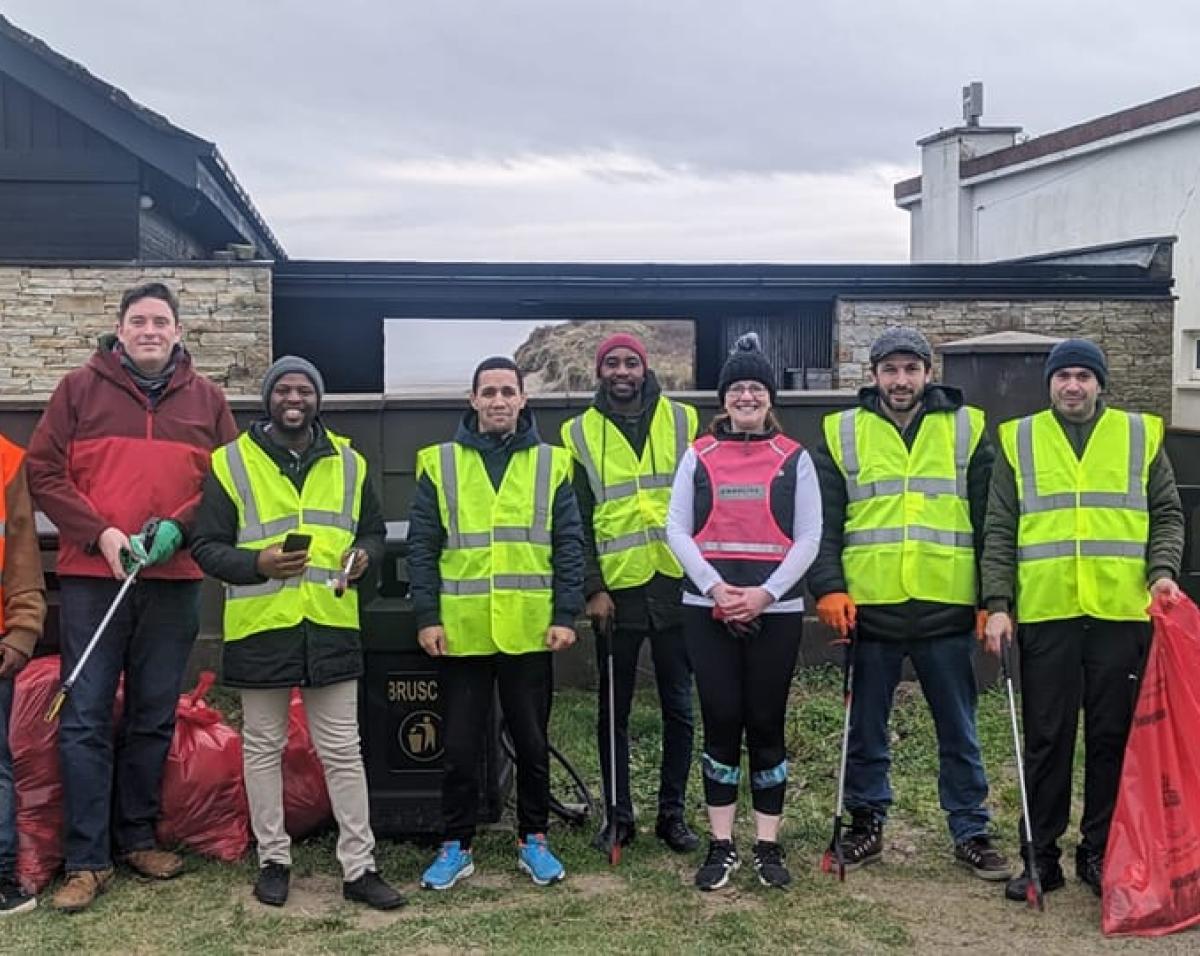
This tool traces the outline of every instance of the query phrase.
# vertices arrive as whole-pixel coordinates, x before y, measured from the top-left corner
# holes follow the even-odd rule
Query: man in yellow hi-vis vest
[[[662,716],[662,753],[655,832],[675,852],[690,852],[700,844],[684,817],[686,785],[691,766],[693,735],[692,700],[693,679],[681,627],[682,570],[664,540],[672,480],[681,457],[697,433],[696,409],[664,397],[639,339],[625,332],[606,337],[596,352],[597,393],[590,409],[564,423],[560,437],[576,462],[574,482],[585,533],[587,613],[595,631],[600,680],[597,734],[606,804],[612,803],[612,765],[616,767],[616,800],[593,844],[604,851],[631,843],[636,832],[630,791],[628,725],[640,648],[649,638]],[[608,688],[608,654],[612,655],[613,689]],[[610,718],[609,697],[616,703]]]
[[[1002,455],[997,458],[989,499],[982,570],[982,590],[989,613],[986,630],[988,650],[998,654],[1018,630],[1027,785],[1034,858],[1044,891],[1064,885],[1058,841],[1068,826],[1078,711],[1083,706],[1086,759],[1081,839],[1076,852],[1076,876],[1099,896],[1103,861],[1141,669],[1150,634],[1147,609],[1153,596],[1176,602],[1185,523],[1171,467],[1163,449],[1163,423],[1157,416],[1125,412],[1106,405],[1100,396],[1109,374],[1101,348],[1081,338],[1057,343],[1046,360],[1045,373],[1051,408],[999,426]],[[1029,868],[1006,886],[1006,897],[1016,901],[1026,899]]]
[[[262,397],[268,415],[214,454],[196,522],[191,553],[205,572],[225,583],[222,682],[241,689],[245,778],[260,867],[253,893],[264,905],[283,906],[288,896],[291,858],[290,841],[284,825],[280,758],[286,745],[291,687],[300,687],[314,744],[321,760],[339,833],[336,851],[344,874],[343,897],[379,909],[394,909],[405,902],[376,872],[366,784],[358,728],[358,680],[363,671],[356,581],[383,558],[385,527],[379,501],[368,478],[366,461],[343,437],[328,430],[318,417],[324,386],[320,372],[304,358],[286,356],[273,363],[263,380]]]
[[[976,731],[977,690],[972,660],[981,619],[978,609],[977,561],[994,451],[984,431],[984,413],[964,404],[960,389],[931,382],[932,349],[924,334],[909,327],[891,327],[880,334],[869,350],[874,385],[861,389],[857,407],[825,418],[823,443],[814,456],[821,488],[823,519],[821,548],[807,578],[822,621],[853,642],[854,679],[844,800],[853,822],[841,842],[847,869],[881,860],[883,827],[891,802],[889,717],[905,658],[910,659],[933,717],[939,745],[939,795],[954,845],[954,859],[982,880],[1004,880],[1012,874],[1008,862],[992,844],[987,806],[988,785]]]
[[[576,618],[583,610],[583,539],[566,450],[542,443],[526,401],[521,371],[510,358],[496,357],[483,360],[473,374],[469,409],[452,441],[424,448],[417,456],[417,486],[410,514],[407,565],[421,648],[437,660],[444,743],[442,802],[444,833],[438,855],[420,880],[426,889],[445,890],[475,872],[471,845],[476,827],[479,790],[478,765],[495,685],[517,757],[518,864],[538,886],[559,882],[566,872],[546,842],[550,798],[547,730],[553,690],[552,653],[574,643]]]

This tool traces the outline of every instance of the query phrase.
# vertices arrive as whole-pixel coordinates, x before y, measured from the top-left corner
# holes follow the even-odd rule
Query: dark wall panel
[[[373,300],[301,299],[283,299],[277,296],[273,303],[272,327],[274,357],[292,353],[310,359],[320,367],[329,392],[383,392],[384,352],[383,327],[384,305]]]
[[[50,183],[0,182],[0,259],[134,259],[137,253],[137,184],[109,183]]]

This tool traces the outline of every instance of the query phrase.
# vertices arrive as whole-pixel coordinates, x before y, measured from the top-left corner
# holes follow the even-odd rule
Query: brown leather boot
[[[181,856],[169,851],[151,848],[133,851],[123,856],[122,861],[141,876],[156,880],[167,880],[179,875],[183,871],[184,862]]]
[[[51,903],[52,907],[66,913],[79,912],[89,907],[101,893],[105,891],[112,881],[114,873],[113,867],[100,870],[81,870],[68,873],[65,881],[52,898]]]

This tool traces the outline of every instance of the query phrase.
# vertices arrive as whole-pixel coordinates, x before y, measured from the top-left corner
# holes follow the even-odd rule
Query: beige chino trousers
[[[339,834],[335,851],[347,882],[358,879],[367,869],[374,869],[374,837],[370,828],[367,784],[361,753],[357,709],[358,681],[349,680],[317,688],[301,688],[311,736],[322,765]],[[284,825],[281,766],[287,735],[290,688],[242,689],[244,768],[251,824],[255,836],[260,867],[269,862],[291,865],[290,840]]]

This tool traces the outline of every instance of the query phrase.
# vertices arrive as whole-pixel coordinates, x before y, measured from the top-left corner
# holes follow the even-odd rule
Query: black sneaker
[[[379,910],[391,910],[403,906],[406,902],[405,898],[391,887],[374,870],[367,870],[356,880],[343,883],[343,896],[346,900],[363,903],[371,908]]]
[[[261,903],[271,906],[283,906],[288,899],[290,878],[290,866],[274,862],[268,862],[261,867],[252,893]]]
[[[11,875],[0,876],[0,917],[6,916],[29,911],[35,908],[37,904],[36,897],[26,893],[21,886]]]
[[[883,839],[883,823],[870,812],[857,812],[853,812],[851,826],[843,833],[841,841],[842,852],[846,870],[850,871],[878,862],[882,859]],[[836,859],[836,847],[829,848]]]
[[[1097,853],[1082,845],[1076,848],[1076,875],[1078,880],[1091,888],[1093,892],[1097,897],[1101,896],[1101,878],[1103,867],[1103,855]]]
[[[701,891],[710,891],[719,889],[727,885],[733,872],[741,865],[733,842],[729,840],[710,840],[708,851],[705,861],[697,871],[695,877],[695,884]]]
[[[992,844],[992,838],[988,835],[984,834],[970,838],[955,845],[954,852],[955,860],[969,869],[978,878],[989,881],[1008,880],[1012,875],[1012,869],[1008,861]]]
[[[760,882],[765,886],[783,889],[791,883],[791,876],[785,864],[785,856],[782,846],[777,842],[757,841],[753,847],[753,866]]]
[[[694,851],[700,846],[700,839],[688,825],[682,816],[668,816],[658,818],[655,829],[655,834],[661,840],[673,851],[682,854]]]
[[[1046,893],[1061,889],[1065,884],[1065,878],[1060,865],[1056,862],[1052,863],[1039,864],[1038,870],[1042,891]],[[1026,902],[1030,878],[1026,867],[1017,877],[1008,880],[1005,886],[1005,897],[1009,900],[1017,902]]]
[[[593,848],[604,853],[609,852],[614,845],[626,847],[632,844],[636,838],[636,825],[630,821],[615,820],[610,822],[606,821],[604,825],[596,834],[591,843]]]

